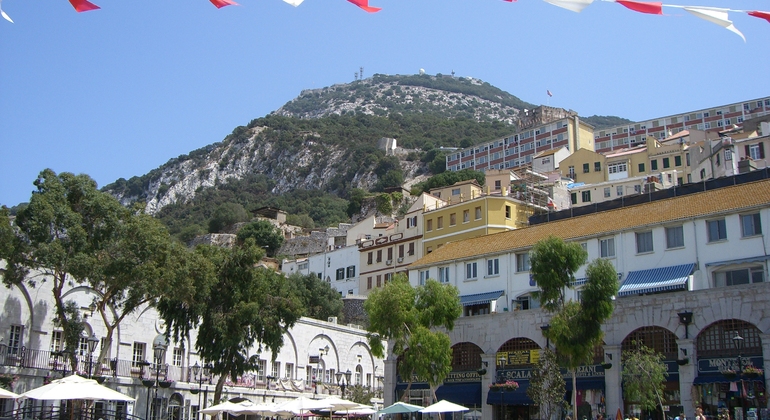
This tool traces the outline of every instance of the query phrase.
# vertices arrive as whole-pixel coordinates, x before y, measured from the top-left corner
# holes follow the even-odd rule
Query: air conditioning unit
[[[398,263],[402,263],[403,262],[403,258],[401,257],[402,258],[398,258],[397,261]]]
[[[337,324],[338,320],[338,317],[332,316],[334,317],[328,317],[328,322],[332,323]]]
[[[393,261],[391,260],[387,260],[386,263],[386,265],[392,265]]]

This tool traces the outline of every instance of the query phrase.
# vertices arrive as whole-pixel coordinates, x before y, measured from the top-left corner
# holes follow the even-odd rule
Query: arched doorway
[[[766,400],[762,345],[759,329],[751,323],[735,319],[717,321],[702,330],[696,339],[697,365],[697,374],[693,387],[693,400],[696,406],[700,406],[708,416],[717,417],[728,413],[732,420],[751,420],[759,417],[760,409],[767,406]],[[762,372],[754,372],[749,366]]]
[[[645,410],[639,405],[639,401],[630,401],[624,397],[624,411],[628,417],[629,414],[641,419],[662,420],[664,415],[672,418],[679,415],[682,411],[679,381],[679,371],[677,361],[678,353],[677,336],[672,332],[662,327],[654,326],[646,326],[637,329],[630,333],[622,342],[621,348],[623,353],[644,346],[663,356],[663,362],[666,366],[668,375],[661,398],[663,405],[670,410],[662,414],[659,409]]]
[[[184,401],[182,395],[178,393],[175,393],[170,397],[167,412],[167,416],[168,420],[181,420],[185,417],[183,415]]]
[[[530,338],[520,337],[508,340],[496,351],[496,370],[495,383],[503,383],[510,379],[518,382],[519,388],[514,391],[507,391],[502,387],[496,390],[489,390],[487,397],[487,404],[495,406],[494,412],[494,420],[527,420],[538,417],[538,410],[531,398],[526,394],[532,367],[538,361],[540,354],[540,346]]]

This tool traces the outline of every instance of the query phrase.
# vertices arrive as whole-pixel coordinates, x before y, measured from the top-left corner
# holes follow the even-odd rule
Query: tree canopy
[[[298,273],[294,273],[288,277],[288,281],[296,287],[296,292],[302,303],[304,310],[304,315],[311,318],[325,321],[330,317],[341,317],[344,304],[340,293],[336,290],[328,283],[318,278],[318,276],[312,273],[305,275]]]
[[[660,405],[661,412],[665,412],[662,403],[666,379],[668,375],[666,366],[663,360],[665,356],[643,345],[638,345],[635,349],[623,351],[622,356],[622,378],[624,398],[627,401],[632,401],[639,404],[644,410],[654,410],[656,405]]]
[[[249,238],[253,238],[257,245],[265,249],[268,256],[274,256],[284,241],[284,236],[282,231],[267,220],[257,220],[247,224],[240,229],[237,234],[237,238],[239,242],[243,242]]]
[[[432,279],[428,280],[425,285],[413,288],[404,274],[398,274],[381,289],[374,289],[363,305],[369,319],[369,341],[373,354],[379,357],[384,357],[383,340],[387,340],[393,354],[399,357],[399,375],[411,382],[412,378],[429,383],[433,387],[439,386],[451,370],[451,342],[447,334],[434,328],[441,327],[447,330],[452,330],[455,320],[462,314],[457,287],[442,284]]]

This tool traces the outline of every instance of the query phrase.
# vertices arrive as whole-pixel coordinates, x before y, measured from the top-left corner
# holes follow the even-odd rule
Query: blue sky
[[[498,0],[369,0],[384,10],[370,15],[344,0],[307,0],[296,9],[280,0],[240,0],[240,5],[217,9],[206,0],[119,1],[92,0],[103,9],[77,14],[66,0],[5,0],[1,6],[16,23],[0,22],[0,204],[11,206],[29,200],[36,176],[43,168],[91,175],[101,187],[122,177],[140,176],[179,155],[223,139],[234,128],[273,111],[306,89],[350,82],[362,65],[365,77],[381,74],[451,73],[478,78],[533,103],[573,109],[582,115],[613,115],[642,120],[770,95],[769,56],[770,23],[741,12],[729,15],[748,40],[678,9],[664,8],[665,17],[641,14],[614,3],[597,1],[579,14],[536,0],[509,3]],[[767,0],[690,0],[673,4],[770,11]]]

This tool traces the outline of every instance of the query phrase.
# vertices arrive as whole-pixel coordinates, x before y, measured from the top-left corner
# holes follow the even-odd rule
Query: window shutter
[[[751,157],[750,153],[750,149],[749,145],[745,145],[745,156],[746,158],[750,158]]]
[[[761,141],[759,144],[758,142],[759,149],[759,153],[760,159],[764,159],[765,157],[763,144]]]

